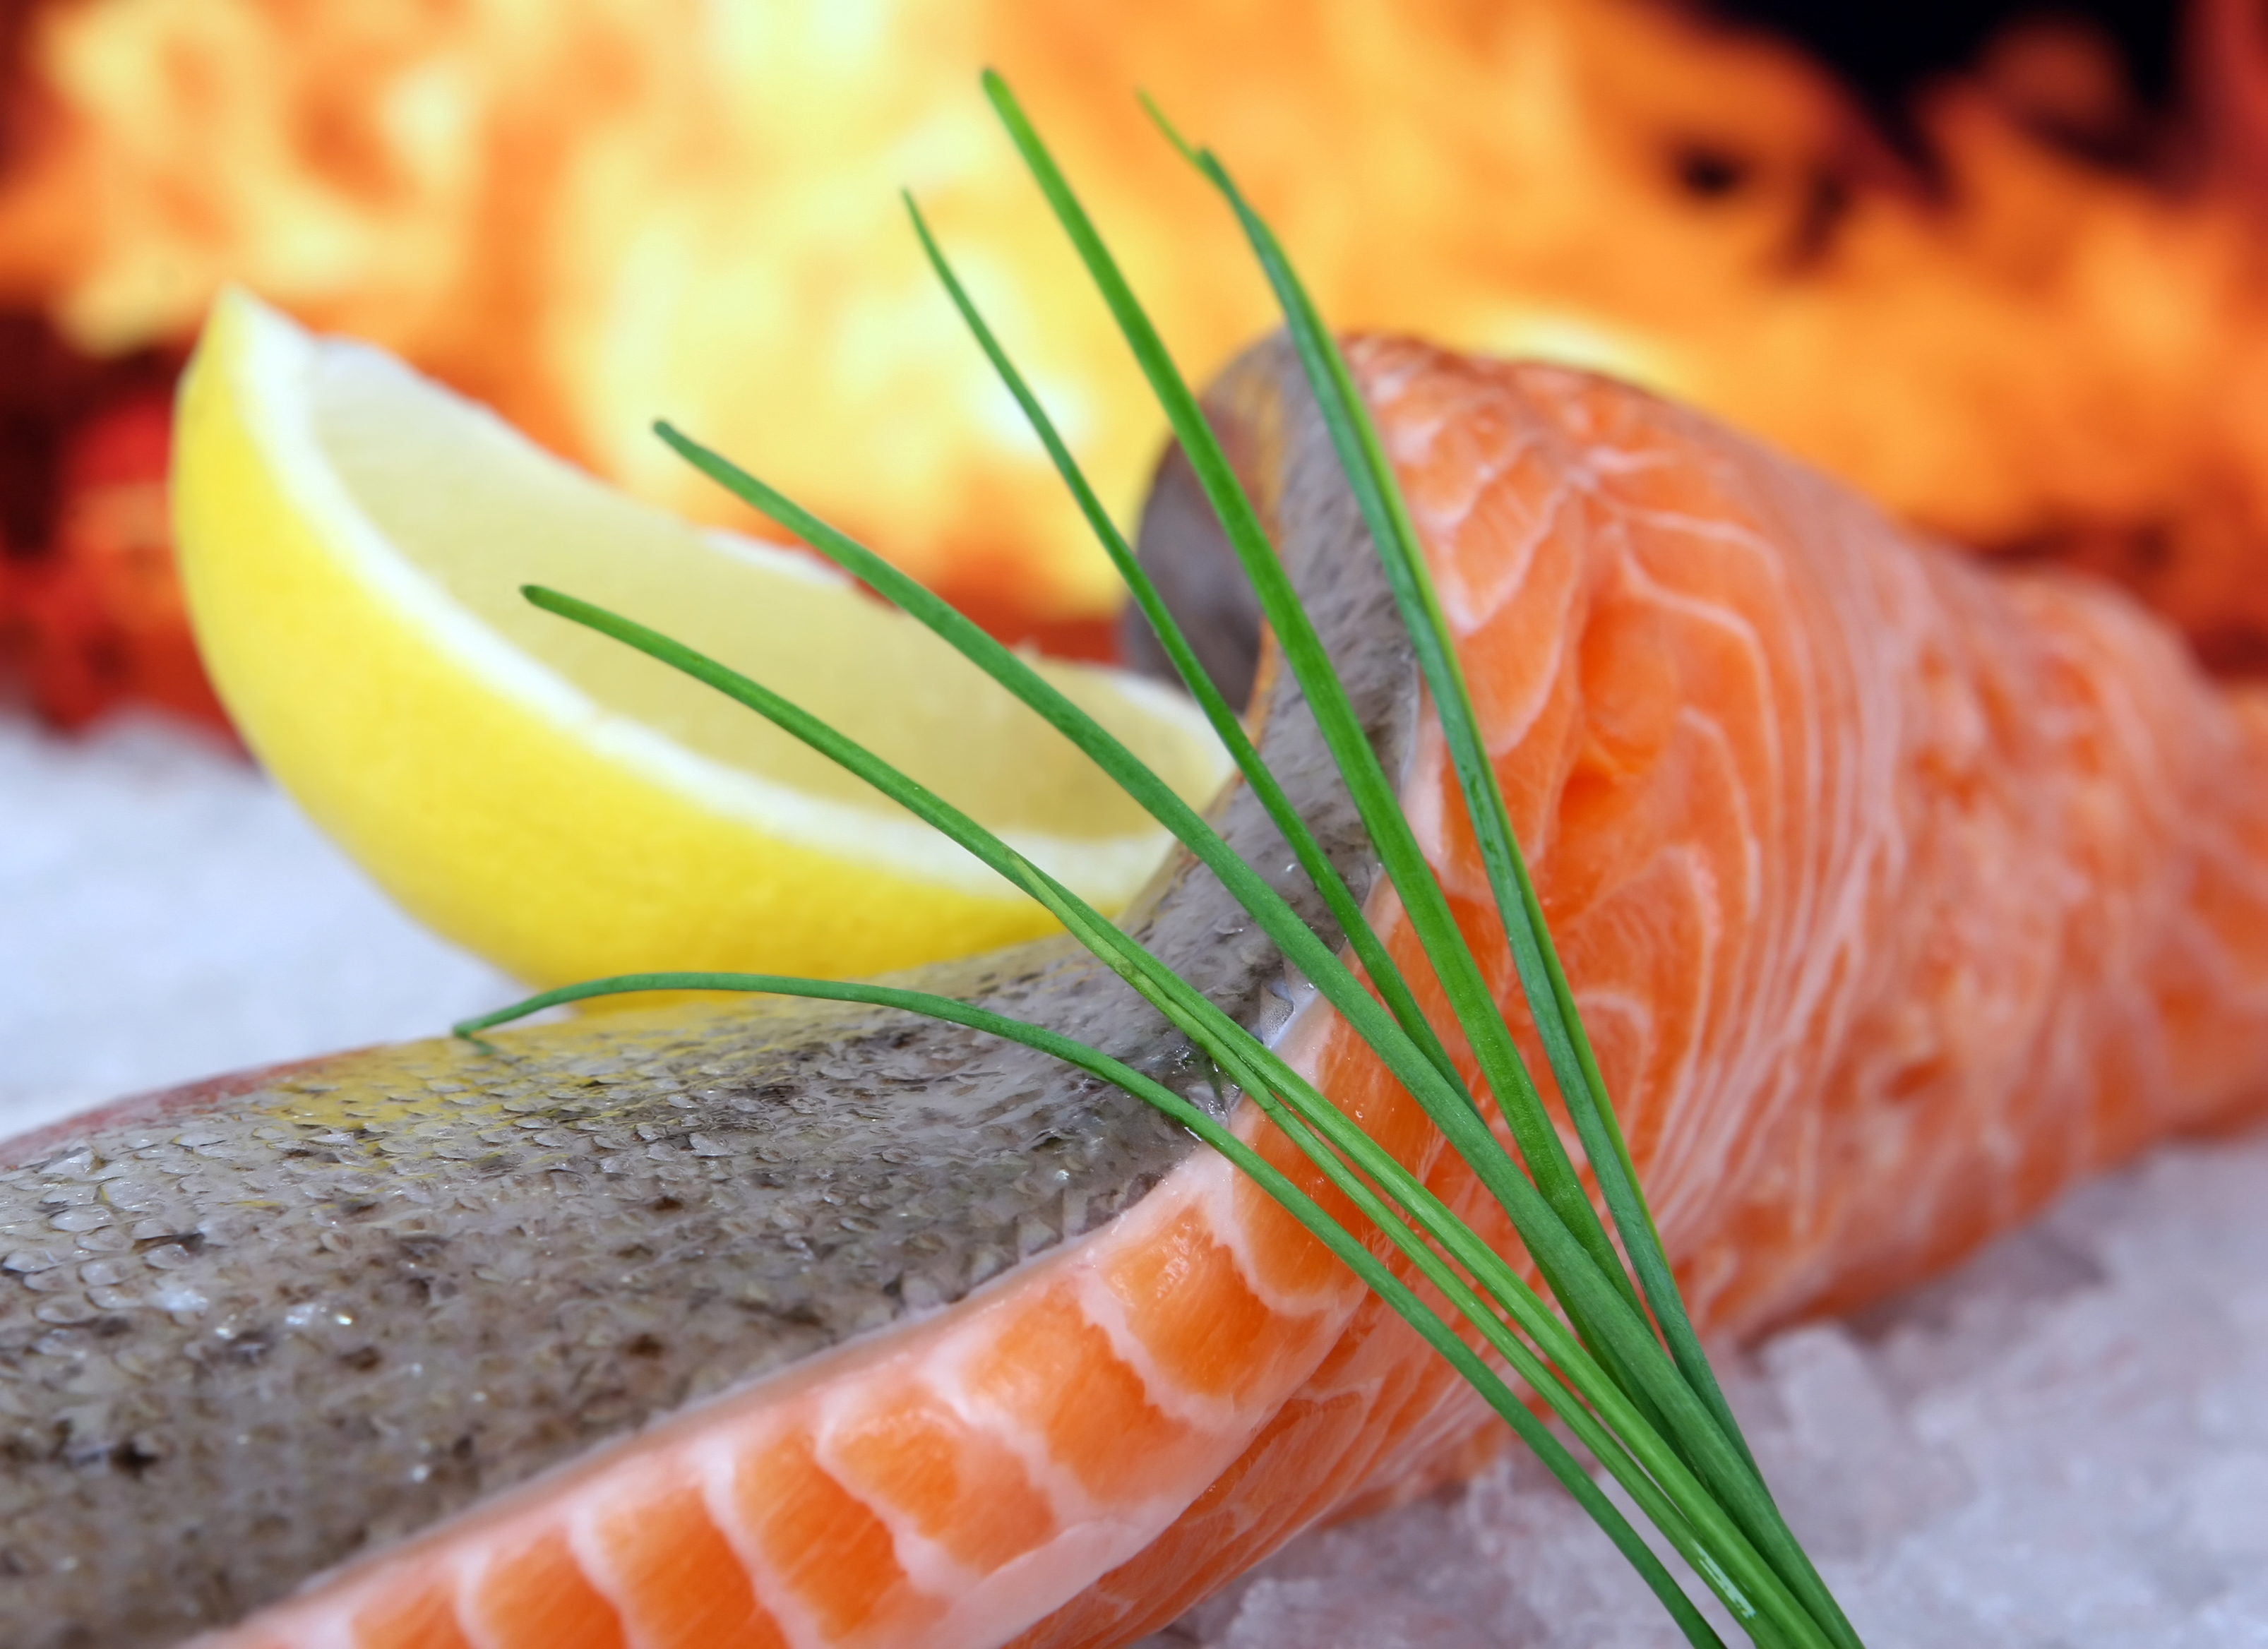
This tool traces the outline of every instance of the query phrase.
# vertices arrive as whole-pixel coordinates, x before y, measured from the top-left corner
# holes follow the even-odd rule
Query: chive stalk
[[[1278,298],[1328,432],[1373,538],[1427,681],[1528,1005],[1551,1070],[1663,1338],[1687,1381],[1739,1450],[1757,1490],[1770,1497],[1683,1303],[1594,1055],[1513,833],[1493,765],[1488,759],[1446,615],[1425,569],[1421,541],[1376,426],[1354,385],[1351,370],[1272,232],[1249,204],[1216,154],[1188,144],[1152,102],[1145,105],[1171,141],[1229,202]],[[1847,1635],[1851,1629],[1828,1589],[1773,1508],[1762,1521],[1791,1583]]]
[[[1767,1617],[1806,1649],[1824,1649],[1826,1642],[1719,1504],[1527,1285],[1395,1159],[1270,1049],[1060,882],[933,792],[780,695],[691,648],[607,609],[538,585],[524,591],[533,604],[613,637],[733,697],[908,809],[1037,900],[1110,968],[1200,1045],[1248,1093],[1282,1100],[1310,1127],[1327,1130],[1373,1182],[1389,1188],[1432,1238],[1498,1288],[1495,1304],[1513,1315],[1528,1336],[1549,1347],[1562,1378],[1532,1388],[1573,1424],[1576,1397],[1611,1418],[1611,1428],[1691,1525],[1706,1531],[1709,1564],[1701,1571],[1738,1618]],[[1351,1168],[1310,1157],[1359,1206],[1367,1195]],[[541,997],[461,1027],[475,1033],[548,1001]],[[1541,1211],[1537,1193],[1516,1174],[1513,1181],[1528,1201],[1524,1225],[1535,1226]],[[1684,1524],[1673,1521],[1663,1533],[1679,1544]],[[1487,1335],[1498,1326],[1491,1314],[1474,1324]],[[1459,1114],[1485,1136],[1485,1127],[1466,1111]],[[1399,1220],[1382,1232],[1399,1243]]]
[[[630,620],[551,590],[526,590],[535,605],[622,641],[733,696],[908,808],[1031,896],[1197,1045],[1367,1223],[1359,1236],[1215,1117],[1094,1048],[954,999],[880,985],[714,974],[635,975],[552,990],[456,1027],[465,1037],[554,1004],[636,990],[738,990],[868,1003],[956,1022],[1037,1048],[1119,1086],[1193,1130],[1291,1212],[1476,1387],[1623,1550],[1692,1644],[1719,1642],[1684,1593],[1565,1447],[1450,1321],[1429,1308],[1376,1250],[1388,1247],[1447,1300],[1461,1321],[1567,1428],[1759,1644],[1857,1649],[1858,1639],[1773,1505],[1686,1314],[1497,787],[1417,533],[1350,370],[1276,241],[1215,157],[1166,133],[1229,202],[1277,293],[1324,423],[1379,553],[1442,726],[1537,1034],[1636,1281],[1590,1201],[1328,657],[1201,409],[1078,200],[1004,82],[988,72],[984,91],[1097,285],[1182,445],[1299,683],[1520,1153],[1507,1154],[1389,953],[1196,658],[1042,407],[973,304],[910,199],[915,230],[950,298],[1018,402],[1193,694],[1331,911],[1368,984],[1189,805],[1011,652],[914,581],[758,479],[666,425],[659,433],[685,458],[938,633],[1057,727],[1186,845],[1388,1065],[1502,1207],[1566,1319],[1329,1098],[1131,939],[974,821],[777,693]]]

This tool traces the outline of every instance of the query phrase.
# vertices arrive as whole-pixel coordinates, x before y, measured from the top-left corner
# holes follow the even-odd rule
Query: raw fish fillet
[[[759,1005],[519,1033],[504,1062],[439,1043],[354,1055],[121,1106],[18,1144],[0,1176],[0,1413],[19,1462],[0,1499],[0,1634],[11,1643],[161,1643],[203,1626],[232,1646],[1119,1645],[1163,1623],[1317,1518],[1405,1496],[1497,1446],[1476,1400],[1226,1166],[1106,1091],[903,1020]],[[1596,378],[1369,339],[1352,353],[1421,524],[1513,812],[1668,1245],[1705,1330],[1730,1336],[1881,1294],[1948,1263],[2071,1182],[2169,1131],[2232,1123],[2258,1105],[2268,1065],[2268,709],[2198,674],[2171,633],[2115,594],[2051,574],[1992,575],[1901,537],[1862,503],[1692,414]],[[1443,758],[1321,431],[1280,345],[1240,363],[1211,403],[1326,630],[1511,1012],[1518,997]],[[1509,1240],[1374,1062],[1186,865],[1173,865],[1133,920],[1484,1226]],[[1196,1083],[1179,1042],[1071,952],[1043,946],[932,976],[1067,1025]],[[1321,772],[1298,694],[1262,666],[1265,744],[1362,883],[1372,872]],[[1283,857],[1238,791],[1224,828],[1265,867]],[[1398,954],[1418,954],[1388,887],[1370,907]],[[1238,1124],[1289,1164],[1247,1108]]]

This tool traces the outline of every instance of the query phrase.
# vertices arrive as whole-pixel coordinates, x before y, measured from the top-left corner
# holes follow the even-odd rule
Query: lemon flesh
[[[755,714],[641,654],[527,605],[519,586],[543,583],[653,626],[780,691],[955,804],[1106,911],[1121,908],[1163,856],[1166,835],[1064,739],[920,626],[800,554],[696,528],[612,490],[541,451],[492,416],[369,347],[316,337],[239,291],[217,303],[180,391],[173,489],[182,578],[206,666],[243,735],[276,777],[407,909],[533,985],[649,969],[726,969],[855,976],[985,950],[1050,930],[1051,917],[947,840]],[[1188,799],[1203,805],[1226,780],[1228,762],[1197,710],[1176,694],[1119,671],[1049,662],[1040,669]]]

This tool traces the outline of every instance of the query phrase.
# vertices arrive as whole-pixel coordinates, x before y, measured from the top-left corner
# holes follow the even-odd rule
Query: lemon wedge
[[[736,969],[852,977],[981,951],[1049,931],[1052,918],[954,845],[755,715],[650,659],[526,605],[519,587],[539,582],[621,612],[710,653],[797,701],[955,803],[1106,911],[1120,908],[1161,858],[1167,838],[1066,740],[924,629],[802,554],[695,527],[628,498],[542,452],[491,415],[370,347],[314,336],[240,291],[216,305],[180,391],[173,485],[179,556],[200,648],[222,696],[254,751],[297,800],[410,912],[534,986],[649,968]],[[1185,797],[1203,804],[1226,779],[1228,762],[1197,710],[1175,693],[1116,670],[1049,662],[1042,671]]]

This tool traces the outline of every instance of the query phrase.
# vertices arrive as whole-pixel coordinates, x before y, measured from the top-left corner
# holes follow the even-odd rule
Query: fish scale
[[[905,1015],[742,998],[506,1034],[501,1060],[448,1041],[370,1051],[121,1105],[13,1145],[0,1172],[0,1249],[21,1259],[21,1285],[0,1281],[0,1390],[26,1398],[1,1417],[20,1466],[0,1507],[0,1634],[11,1642],[160,1643],[239,1617],[325,1569],[467,1515],[481,1523],[532,1478],[543,1505],[611,1439],[630,1469],[660,1417],[776,1373],[793,1374],[843,1345],[888,1345],[976,1300],[1039,1287],[1047,1257],[1141,1207],[1188,1162],[1196,1142],[1129,1097],[1028,1049]],[[1068,939],[924,970],[912,982],[1052,1025],[1220,1105],[1187,1042]],[[1267,1394],[1196,1388],[1149,1403],[1160,1356],[1138,1342],[1156,1314],[1098,1270],[1059,1284],[1020,1333],[1035,1357],[1088,1357],[1127,1417],[1160,1417],[1160,1461],[1217,1454]],[[1106,1448],[1072,1439],[1097,1398],[1030,1425],[1015,1419],[1032,1364],[968,1351],[929,1398],[1001,1468],[1015,1459],[1048,1513],[1047,1539],[1093,1546],[1095,1519],[1115,1517]],[[1282,961],[1209,877],[1185,860],[1168,866],[1127,920],[1177,970],[1256,1026],[1285,1018]],[[1407,643],[1361,617],[1383,594],[1343,495],[1310,484],[1295,507],[1342,524],[1313,538],[1317,604],[1345,644],[1366,725],[1395,765],[1416,719]],[[1298,694],[1286,681],[1258,707],[1271,755],[1358,888],[1373,874],[1360,832]],[[800,1432],[749,1432],[779,1471],[844,1497],[818,1461],[832,1444],[814,1410]],[[135,1298],[104,1305],[70,1269],[114,1249],[172,1265]],[[1271,865],[1287,850],[1241,790],[1224,799],[1221,828],[1241,853]],[[473,1635],[498,1633],[481,1600],[496,1550],[447,1562]],[[776,1579],[778,1610],[815,1630],[834,1617]],[[1160,1524],[1179,1505],[1162,1466],[1137,1520]],[[1028,1562],[1022,1586],[1062,1585],[1077,1566]],[[1219,1272],[1236,1248],[1216,1241],[1193,1269]],[[78,1401],[90,1380],[114,1388],[107,1407]],[[1233,1305],[1234,1289],[1215,1285],[1189,1298]],[[562,1552],[602,1539],[586,1528]]]
[[[1318,1518],[1389,1504],[1470,1466],[1498,1430],[1469,1388],[1224,1161],[1066,1075],[1042,1079],[964,1037],[887,1030],[873,1015],[674,1009],[610,1025],[520,1033],[510,1043],[544,1068],[526,1086],[463,1050],[427,1047],[344,1059],[131,1106],[50,1132],[9,1189],[28,1285],[130,1214],[149,1220],[170,1288],[234,1283],[225,1258],[281,1230],[311,1254],[354,1227],[345,1211],[402,1207],[369,1286],[463,1330],[450,1302],[554,1290],[540,1319],[576,1328],[584,1380],[528,1418],[552,1427],[494,1482],[458,1482],[406,1528],[382,1523],[399,1482],[353,1481],[375,1509],[336,1572],[281,1602],[196,1593],[210,1643],[257,1648],[1123,1644],[1172,1617]],[[1351,357],[1409,492],[1492,756],[1662,1229],[1702,1328],[1744,1335],[1941,1268],[2073,1177],[2176,1130],[2257,1108],[2268,1071],[2268,699],[2207,682],[2167,632],[2110,593],[2053,576],[1986,574],[1899,535],[1864,504],[1705,420],[1602,379],[1368,339]],[[1391,750],[1414,702],[1406,653],[1311,407],[1280,344],[1248,357],[1211,403],[1366,710]],[[1138,918],[1487,1237],[1512,1233],[1376,1060],[1182,865]],[[1455,782],[1430,723],[1389,769],[1516,1034],[1536,1057]],[[545,1195],[570,1204],[587,1181],[633,1174],[637,1190],[596,1211],[605,1241],[491,1281],[442,1227],[550,1175]],[[1035,1002],[1195,1075],[1148,1020],[1115,1020],[1061,949],[1049,961],[966,965],[953,979]],[[1270,759],[1296,798],[1324,809],[1325,841],[1352,859],[1296,689],[1263,662]],[[173,1313],[203,1379],[254,1388],[308,1337]],[[92,1296],[0,1342],[19,1390],[60,1416],[70,1380],[24,1381],[35,1359],[85,1347],[101,1323]],[[725,1299],[758,1325],[731,1374],[677,1348]],[[1431,1013],[1439,996],[1389,888],[1368,909]],[[897,1246],[843,1224],[842,1191],[922,1208]],[[315,1204],[342,1218],[294,1218],[273,1138],[311,1141]],[[42,1460],[43,1482],[160,1486],[172,1455],[133,1469]],[[1020,1155],[1040,1134],[1065,1142],[1086,1226]],[[925,1232],[956,1259],[931,1305],[909,1310]],[[113,1158],[180,1172],[173,1189],[99,1191]],[[1232,1124],[1303,1182],[1309,1171],[1248,1107]],[[1256,863],[1282,856],[1246,799],[1226,816]],[[147,1593],[105,1641],[163,1641]],[[499,1360],[429,1366],[468,1401]],[[1167,562],[1222,553],[1188,534],[1145,542]],[[958,1128],[972,1106],[1012,1137],[976,1149]],[[578,1402],[617,1406],[592,1431],[557,1428]],[[0,1331],[64,1293],[26,1286]],[[1027,1253],[1014,1227],[1053,1206],[1049,1239]],[[299,1117],[327,1131],[279,1137],[245,1120]],[[630,1380],[648,1334],[666,1380]],[[708,1226],[702,1198],[729,1179],[733,1209]],[[858,1104],[808,1103],[821,1081],[857,1089]],[[275,1495],[276,1461],[246,1465],[244,1483]]]

